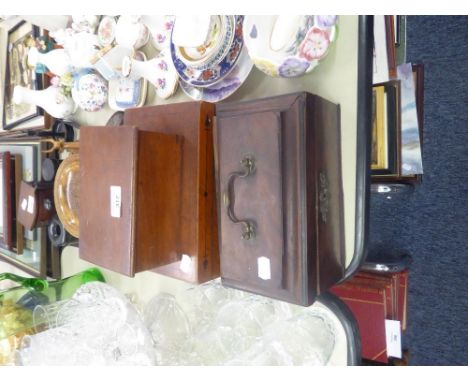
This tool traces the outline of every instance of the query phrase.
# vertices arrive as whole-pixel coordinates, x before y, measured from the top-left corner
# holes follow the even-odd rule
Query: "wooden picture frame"
[[[12,172],[11,163],[11,157],[10,152],[0,152],[0,247],[10,250],[12,247],[13,236],[12,205],[14,197],[12,194],[12,177],[14,174],[14,169]]]
[[[18,154],[12,154],[11,157],[12,169],[14,172],[13,193],[12,197],[13,201],[13,247],[17,254],[22,254],[24,246],[24,226],[18,221],[17,216],[17,209],[19,202],[19,194],[20,186],[22,179],[23,167],[22,160],[22,156]]]
[[[13,242],[10,248],[0,245],[0,260],[10,263],[22,270],[33,276],[40,277],[45,277],[51,274],[47,273],[49,253],[50,249],[48,245],[47,232],[46,227],[41,227],[30,231],[24,229],[23,242],[23,248],[21,253],[17,252],[17,243]],[[8,140],[6,138],[0,141],[0,151],[9,151],[10,155],[17,155],[21,157],[22,167],[22,174],[14,182],[23,180],[35,182],[41,180],[41,168],[42,158],[46,155],[42,152],[44,145],[40,139],[22,139],[20,138]],[[11,196],[16,204],[16,189]],[[15,173],[16,169],[12,170]]]
[[[3,111],[3,130],[9,130],[29,120],[38,116],[43,115],[43,110],[35,105],[23,104],[14,105],[13,98],[14,87],[18,85],[27,87],[33,90],[39,90],[43,88],[43,80],[42,75],[36,74],[33,68],[28,67],[27,56],[29,48],[34,44],[34,40],[40,35],[40,28],[24,21],[22,21],[8,31],[7,41],[5,81]]]
[[[424,104],[424,64],[418,63],[419,64],[412,64],[413,78],[415,86],[417,112],[419,131],[421,146],[421,150],[423,147],[423,140]],[[401,175],[399,171],[397,174],[381,175],[372,174],[372,183],[394,183],[417,184],[422,182],[422,174],[410,175]]]
[[[396,59],[396,45],[395,47],[396,34],[394,22],[394,17],[396,16],[390,15],[386,15],[385,18],[386,42],[388,63],[389,77],[391,79],[397,78]]]
[[[400,82],[396,80],[392,80],[385,83],[374,85],[373,89],[375,110],[373,106],[373,124],[371,158],[371,175],[388,175],[399,174],[401,158],[400,151],[400,133],[401,129],[400,114]]]
[[[387,167],[386,166],[386,155],[385,120],[384,122],[385,114],[384,102],[385,98],[385,91],[384,86],[373,86],[372,111],[372,138],[371,161],[371,167],[373,170]]]
[[[420,63],[416,64],[412,64],[413,78],[414,83],[416,104],[417,110],[417,114],[419,130],[420,137],[421,149],[423,148],[423,134],[424,128],[423,130],[424,116],[424,64]]]
[[[394,41],[395,47],[399,47],[401,43],[401,33],[402,17],[404,16],[400,15],[393,15],[393,23],[395,34],[395,39]]]

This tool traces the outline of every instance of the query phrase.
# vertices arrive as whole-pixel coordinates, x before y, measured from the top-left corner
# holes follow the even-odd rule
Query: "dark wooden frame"
[[[13,234],[12,205],[12,177],[14,173],[11,168],[11,157],[10,152],[0,152],[0,164],[2,171],[0,190],[2,194],[2,204],[0,208],[2,208],[2,216],[3,218],[1,223],[3,228],[0,237],[0,247],[5,248],[10,250],[12,248]]]
[[[421,149],[423,148],[423,134],[424,112],[424,64],[419,63],[412,65],[413,76],[415,88],[416,96],[416,100],[417,114],[419,130],[420,137]]]
[[[9,130],[29,120],[38,116],[43,115],[43,110],[37,106],[35,113],[27,115],[15,121],[7,123],[6,110],[7,102],[9,105],[12,101],[14,86],[11,82],[10,51],[9,53],[11,43],[10,38],[11,34],[18,30],[21,27],[27,23],[25,21],[21,21],[8,31],[7,45],[6,50],[6,58],[5,81],[4,93],[3,112],[3,121],[2,121],[4,130]],[[32,90],[39,90],[43,88],[43,75],[36,75],[36,79],[32,81]],[[40,28],[31,24],[31,31],[29,32],[34,38],[40,36]],[[26,34],[20,38],[28,35]]]
[[[394,43],[396,47],[399,47],[401,43],[401,29],[400,31],[401,26],[402,16],[400,15],[393,15],[393,22],[395,34],[395,38]]]
[[[392,79],[397,77],[396,64],[396,57],[395,40],[396,32],[394,28],[394,16],[390,15],[386,15],[385,18],[386,40],[387,50],[387,54],[389,74],[389,78]]]
[[[13,222],[13,243],[12,247],[17,254],[22,254],[24,246],[24,226],[18,221],[17,216],[17,210],[19,202],[19,193],[20,185],[22,178],[22,156],[17,154],[16,155],[12,154],[11,157],[12,169],[14,173],[12,185],[12,208],[13,214],[12,218]]]
[[[413,75],[415,85],[416,101],[418,123],[421,146],[421,151],[423,148],[423,133],[424,111],[424,65],[420,63],[412,65]],[[385,175],[372,175],[372,183],[388,183],[411,184],[413,185],[422,183],[422,174],[408,175],[402,176],[399,171],[397,174]]]
[[[30,240],[36,243],[36,248],[39,258],[39,267],[37,268],[23,261],[13,249],[0,246],[0,260],[11,264],[29,274],[36,277],[45,277],[49,276],[55,278],[60,277],[60,271],[55,268],[51,271],[50,268],[51,257],[58,257],[57,250],[51,246],[47,236],[47,231],[45,227],[36,228],[34,237]],[[0,145],[23,146],[34,146],[37,151],[34,151],[33,161],[31,170],[33,175],[33,181],[39,181],[41,178],[41,172],[38,173],[38,162],[46,155],[42,153],[43,143],[37,138],[20,138],[8,139],[6,137],[0,141]],[[25,242],[23,252],[29,250]],[[23,166],[26,166],[24,159]]]

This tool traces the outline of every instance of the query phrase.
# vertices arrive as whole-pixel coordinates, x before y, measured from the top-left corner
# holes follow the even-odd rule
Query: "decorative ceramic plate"
[[[244,40],[252,60],[257,67],[268,75],[275,77],[296,77],[309,72],[314,69],[327,54],[337,35],[337,16],[313,15],[305,16],[246,16],[244,22]]]
[[[72,235],[77,238],[79,237],[79,164],[79,154],[71,154],[61,163],[57,171],[54,182],[54,201],[57,213],[57,214],[65,229]]]
[[[209,31],[203,43],[199,46],[193,47],[176,46],[175,55],[189,67],[196,70],[204,70],[218,64],[227,54],[233,42],[235,34],[235,25],[236,21],[235,16],[212,16]]]
[[[120,76],[109,80],[109,97],[108,102],[111,109],[118,111],[133,107],[140,107],[144,105],[147,93],[147,80],[143,78],[136,80],[124,76]],[[146,57],[143,52],[137,51],[135,54],[135,59],[141,61],[146,61]]]
[[[114,41],[115,37],[116,25],[116,21],[114,17],[108,16],[104,16],[101,20],[97,31],[97,35],[101,46],[106,46],[110,44]]]
[[[85,111],[94,112],[101,110],[106,104],[108,96],[108,88],[106,83],[102,77],[89,71],[85,71],[74,76],[74,79],[72,91],[72,95],[73,99],[78,106]]]
[[[243,48],[237,64],[230,74],[217,83],[209,87],[196,87],[186,83],[181,80],[180,83],[182,90],[190,97],[195,100],[200,100],[213,103],[218,102],[230,96],[243,84],[250,72],[253,66],[253,64],[248,54],[246,47],[244,46]]]
[[[242,27],[244,16],[235,16],[235,21],[234,38],[225,56],[216,63],[216,62],[211,66],[200,69],[193,68],[193,67],[186,64],[178,55],[178,48],[171,42],[171,55],[176,70],[181,79],[191,85],[201,87],[207,87],[221,80],[227,75],[229,74],[236,64],[243,46]],[[225,46],[224,44],[220,44],[220,51],[222,51]]]
[[[175,16],[165,15],[145,15],[141,17],[141,22],[149,29],[151,36],[151,41],[155,48],[160,51],[170,46],[170,40],[175,18]]]

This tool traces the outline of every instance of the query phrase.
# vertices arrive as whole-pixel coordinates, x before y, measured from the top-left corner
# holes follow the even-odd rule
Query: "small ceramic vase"
[[[72,71],[72,67],[71,60],[69,56],[64,49],[54,49],[49,52],[45,53],[40,53],[36,47],[31,47],[28,53],[28,64],[32,66],[36,66],[38,64],[42,64],[46,66],[50,72],[56,75],[61,76],[67,73]]]
[[[76,110],[76,106],[72,98],[64,95],[61,89],[57,87],[51,86],[44,90],[33,90],[20,86],[15,86],[13,94],[13,102],[17,104],[25,103],[35,105],[40,107],[53,117],[61,119],[69,119]]]
[[[139,61],[134,59],[129,56],[124,57],[122,64],[122,75],[136,80],[144,78],[150,82],[154,87],[155,85],[157,95],[161,98],[166,99],[173,95],[177,89],[178,83],[178,76],[171,59],[167,51],[162,51],[160,55],[148,61]]]
[[[171,35],[173,28],[174,24],[175,16],[167,15],[143,15],[140,20],[148,29],[152,38],[152,42],[155,48],[160,51],[170,46]]]

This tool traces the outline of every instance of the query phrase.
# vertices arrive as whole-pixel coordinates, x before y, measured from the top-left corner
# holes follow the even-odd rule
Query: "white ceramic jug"
[[[156,88],[156,92],[159,97],[166,99],[173,95],[177,89],[178,83],[178,76],[171,59],[169,55],[162,53],[160,55],[148,61],[139,61],[134,59],[129,56],[125,56],[122,62],[122,73],[124,77],[128,77],[137,80],[141,78],[144,78],[150,82]]]
[[[28,61],[29,65],[34,66],[38,64],[42,64],[46,66],[50,71],[56,75],[61,76],[71,71],[72,69],[72,65],[70,57],[64,49],[55,49],[50,51],[46,53],[40,53],[36,47],[31,47],[28,53]]]
[[[116,25],[115,38],[116,44],[135,49],[139,49],[145,45],[146,45],[149,40],[150,34],[148,28],[144,24],[140,22],[140,16],[131,16],[121,15],[118,20]]]
[[[33,90],[20,86],[15,86],[13,94],[13,102],[17,104],[23,103],[37,105],[43,109],[54,118],[69,119],[75,111],[76,107],[75,103],[71,97],[64,95],[60,88],[51,86],[43,90]]]

